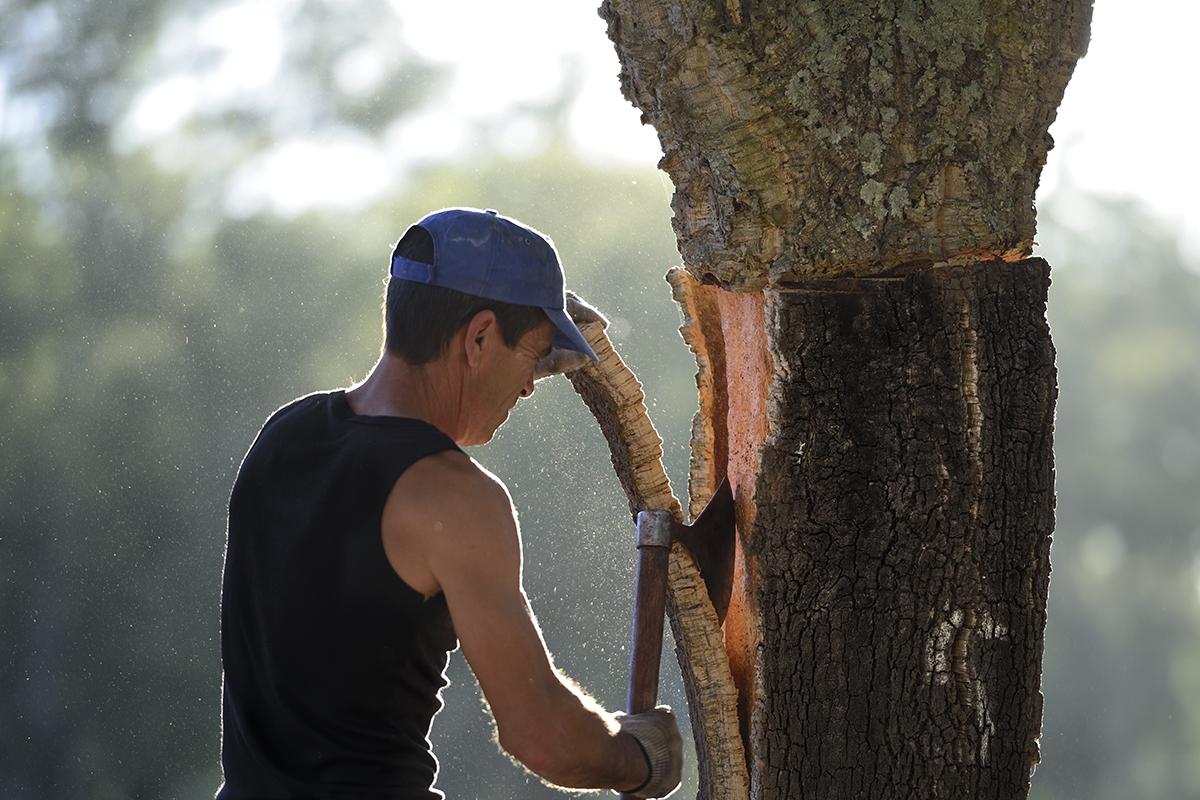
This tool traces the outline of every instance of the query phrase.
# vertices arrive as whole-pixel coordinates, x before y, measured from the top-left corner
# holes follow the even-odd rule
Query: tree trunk
[[[698,357],[700,406],[693,428],[691,512],[696,513],[726,473],[736,488],[739,544],[734,597],[721,629],[711,614],[672,617],[697,735],[702,797],[1026,797],[1041,727],[1040,676],[1053,518],[1052,424],[1056,382],[1045,304],[1050,267],[1029,255],[1034,235],[1033,195],[1051,141],[1046,132],[1088,35],[1089,1],[1009,0],[754,3],[749,0],[606,0],[601,8],[622,63],[622,88],[659,132],[665,169],[675,183],[674,223],[685,267],[668,276],[685,315],[684,335]],[[696,669],[722,640],[728,669]],[[712,688],[717,673],[735,685]]]

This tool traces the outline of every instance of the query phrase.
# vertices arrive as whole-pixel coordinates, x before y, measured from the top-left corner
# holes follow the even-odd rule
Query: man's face
[[[481,444],[491,440],[497,430],[505,421],[518,400],[533,394],[535,372],[538,362],[550,352],[554,328],[548,319],[540,326],[526,333],[512,349],[502,346],[493,351],[491,356],[482,367],[475,397],[475,412],[472,416],[478,424],[471,429],[472,441],[458,442],[462,444]]]

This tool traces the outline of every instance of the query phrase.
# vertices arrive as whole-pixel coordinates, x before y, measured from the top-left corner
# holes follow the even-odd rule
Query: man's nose
[[[523,398],[527,398],[533,394],[535,387],[535,382],[532,374],[527,381],[526,385],[521,389],[520,396]]]

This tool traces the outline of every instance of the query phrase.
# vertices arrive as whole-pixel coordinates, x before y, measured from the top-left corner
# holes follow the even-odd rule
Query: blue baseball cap
[[[428,232],[433,241],[434,263],[428,264],[393,254],[390,273],[393,277],[456,290],[467,294],[507,303],[540,307],[557,329],[551,346],[585,354],[594,360],[599,360],[582,334],[566,313],[564,278],[559,256],[550,238],[516,220],[499,215],[496,211],[467,208],[448,208],[429,214],[415,224]]]

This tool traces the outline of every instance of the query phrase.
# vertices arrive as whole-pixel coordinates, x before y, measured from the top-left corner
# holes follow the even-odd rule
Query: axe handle
[[[661,657],[671,540],[671,525],[673,518],[668,511],[647,511],[638,514],[638,561],[629,681],[626,708],[626,713],[635,714],[651,710],[656,705]],[[620,793],[621,800],[636,800],[632,794]]]
[[[638,568],[629,681],[626,708],[627,713],[633,714],[648,711],[656,706],[664,623],[669,553],[669,548],[660,546],[642,546],[638,552]]]

